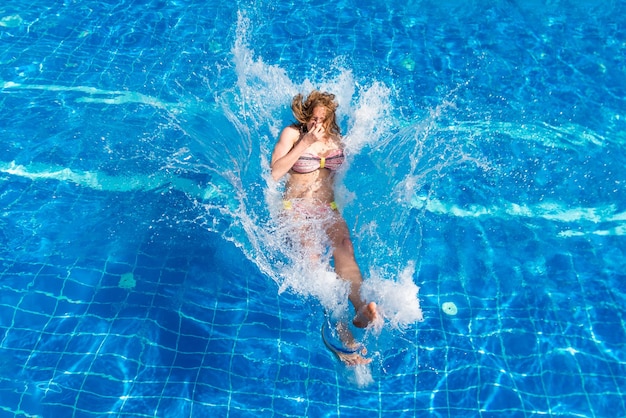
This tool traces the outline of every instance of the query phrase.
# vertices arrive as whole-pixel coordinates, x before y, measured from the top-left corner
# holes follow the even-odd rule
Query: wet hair
[[[335,95],[330,93],[314,90],[304,99],[303,94],[298,94],[293,98],[291,106],[292,111],[297,121],[292,125],[296,128],[302,131],[306,130],[306,125],[310,120],[313,114],[314,108],[321,106],[327,108],[327,116],[324,122],[325,129],[333,134],[340,135],[340,127],[337,125],[335,112],[338,106],[335,100]]]

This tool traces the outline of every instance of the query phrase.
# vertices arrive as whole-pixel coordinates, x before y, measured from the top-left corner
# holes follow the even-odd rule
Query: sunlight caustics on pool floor
[[[470,3],[342,1],[331,3],[160,1],[17,2],[0,7],[0,407],[0,417],[175,416],[464,416],[546,416],[608,417],[626,415],[625,303],[626,209],[624,162],[626,102],[623,7],[620,3],[551,2],[541,7],[515,2]],[[280,127],[290,122],[289,97],[314,86],[334,91],[340,101],[340,124],[348,143],[349,165],[338,190],[339,206],[352,229],[358,260],[387,318],[382,332],[362,332],[373,364],[355,369],[343,367],[325,347],[320,334],[326,306],[298,277],[289,279],[288,250],[272,237],[270,209],[276,186],[267,182],[267,158]],[[424,321],[414,321],[412,302],[416,285]]]

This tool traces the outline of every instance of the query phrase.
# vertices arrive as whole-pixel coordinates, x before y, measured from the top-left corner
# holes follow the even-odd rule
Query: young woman
[[[344,162],[344,155],[339,128],[336,122],[337,103],[333,94],[313,90],[305,99],[300,93],[293,98],[291,107],[297,122],[285,128],[282,132],[272,154],[271,165],[272,176],[276,181],[288,174],[284,195],[284,209],[294,219],[305,224],[300,228],[303,247],[313,246],[316,238],[308,233],[316,228],[321,228],[329,239],[332,251],[335,272],[339,278],[347,281],[350,285],[349,299],[355,309],[353,323],[356,327],[365,328],[378,317],[376,303],[363,300],[360,292],[363,279],[354,255],[354,251],[347,224],[337,209],[334,199],[334,174]],[[363,364],[372,361],[363,357],[366,352],[362,346],[358,346],[345,323],[338,326],[339,335],[347,349],[334,346],[324,339],[327,346],[345,363],[349,365]],[[306,227],[306,223],[310,223],[311,228]]]

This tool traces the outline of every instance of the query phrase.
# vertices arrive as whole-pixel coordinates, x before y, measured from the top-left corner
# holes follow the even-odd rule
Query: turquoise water
[[[70,1],[49,2],[16,0],[0,10],[0,417],[174,416],[539,416],[612,417],[626,415],[625,234],[626,23],[622,2],[522,2],[346,1],[334,2]],[[325,349],[320,334],[324,311],[345,311],[324,271],[308,271],[292,259],[274,219],[281,187],[268,181],[268,158],[280,128],[291,121],[289,98],[314,87],[334,91],[340,103],[339,121],[348,145],[349,167],[339,178],[338,203],[350,226],[369,294],[378,300],[385,316],[384,329],[358,335],[368,346],[372,365],[356,369],[345,368]]]

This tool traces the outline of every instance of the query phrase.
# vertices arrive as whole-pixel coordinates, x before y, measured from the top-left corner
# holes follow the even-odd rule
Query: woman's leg
[[[377,318],[376,304],[373,302],[368,302],[362,299],[361,292],[361,285],[363,281],[361,272],[355,258],[353,246],[345,220],[338,213],[333,217],[333,221],[327,229],[327,233],[333,245],[333,254],[335,271],[340,278],[350,283],[350,292],[349,299],[355,308],[356,314],[353,321],[354,325],[361,328],[367,327],[373,321]]]

